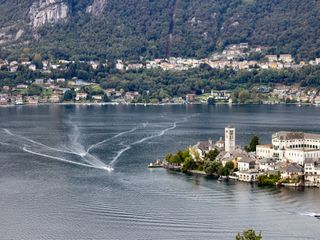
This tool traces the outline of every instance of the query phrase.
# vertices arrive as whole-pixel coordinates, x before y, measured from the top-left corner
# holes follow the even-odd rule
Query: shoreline
[[[104,103],[84,102],[64,102],[60,103],[43,103],[31,104],[27,103],[23,104],[14,104],[0,105],[0,108],[18,107],[25,106],[44,106],[51,105],[56,106],[60,105],[65,106],[70,105],[91,106],[91,105],[96,106],[165,106],[192,105],[203,105],[214,106],[225,105],[230,106],[251,105],[255,105],[253,106],[260,105],[268,106],[273,105],[284,105],[301,107],[304,106],[311,106],[318,107],[320,106],[319,104],[305,103],[301,104],[297,103],[216,103],[211,105],[206,103],[124,103],[110,102]]]

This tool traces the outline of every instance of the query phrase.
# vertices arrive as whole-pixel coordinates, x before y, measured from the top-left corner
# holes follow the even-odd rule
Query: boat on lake
[[[160,160],[158,160],[154,163],[150,163],[148,166],[148,168],[163,168],[164,167],[164,163]]]

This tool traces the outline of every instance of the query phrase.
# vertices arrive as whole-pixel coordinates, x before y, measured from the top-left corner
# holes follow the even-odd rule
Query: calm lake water
[[[320,221],[313,217],[311,213],[320,213],[320,189],[295,190],[289,189],[260,188],[253,185],[238,182],[222,183],[204,178],[168,172],[162,169],[147,170],[146,165],[170,152],[174,152],[202,140],[210,138],[216,140],[223,135],[224,127],[231,122],[236,126],[237,144],[245,145],[255,133],[266,143],[270,141],[272,132],[282,130],[294,130],[320,133],[320,107],[277,106],[193,106],[47,106],[0,108],[0,239],[69,239],[182,239],[234,239],[235,234],[247,228],[261,229],[264,239],[320,239]],[[111,164],[113,171],[107,170]]]

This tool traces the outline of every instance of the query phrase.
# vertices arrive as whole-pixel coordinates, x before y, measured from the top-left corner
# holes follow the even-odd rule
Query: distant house
[[[304,169],[303,168],[301,165],[294,163],[287,163],[279,169],[281,173],[281,178],[286,179],[290,179],[303,176]]]
[[[10,87],[8,86],[3,86],[2,89],[2,91],[6,91],[4,92],[10,91]]]
[[[23,105],[24,104],[23,97],[22,95],[18,95],[16,96],[15,97],[15,105]]]
[[[279,60],[286,63],[290,63],[293,62],[293,59],[291,54],[282,54],[279,56]]]
[[[238,160],[238,167],[239,171],[248,171],[250,169],[254,169],[255,165],[255,160],[248,158],[240,158],[242,159]]]
[[[265,58],[267,58],[269,62],[274,62],[278,61],[278,59],[277,55],[266,55]]]
[[[271,171],[275,170],[277,161],[275,159],[269,158],[264,158],[258,161],[259,166],[259,170],[261,171],[268,172],[266,171]]]
[[[78,79],[76,80],[75,81],[75,85],[80,86],[85,86],[90,84],[84,81],[85,80]]]
[[[58,83],[64,83],[66,81],[65,78],[57,78],[56,81]]]
[[[94,95],[92,96],[92,100],[94,100],[96,102],[101,102],[103,100],[103,96],[99,95]]]
[[[32,64],[28,66],[28,69],[32,71],[36,71],[36,65]]]
[[[199,153],[200,158],[202,158],[202,160],[209,151],[214,149],[215,147],[215,146],[212,141],[213,140],[209,140],[207,141],[201,141],[199,142],[195,145],[193,147],[194,150]]]
[[[7,105],[9,103],[10,99],[9,95],[7,94],[0,94],[0,105]]]
[[[55,93],[51,95],[49,99],[50,102],[53,103],[59,103],[61,100],[62,96],[56,93]]]
[[[29,104],[38,104],[39,102],[39,96],[29,96],[27,97],[26,98],[26,102]]]
[[[87,93],[77,93],[75,99],[76,101],[85,100],[87,99],[88,95]]]
[[[305,181],[305,185],[310,186],[320,186],[320,163],[318,160],[308,159],[310,160],[306,160],[304,165],[304,169],[305,177],[304,175]]]
[[[258,158],[270,158],[268,157],[272,156],[272,151],[273,147],[272,144],[265,144],[263,145],[257,145],[256,148],[256,154]]]
[[[239,182],[240,181],[247,182],[256,182],[258,179],[259,173],[260,172],[254,169],[249,169],[251,170],[237,172],[235,173],[238,177]]]
[[[186,101],[190,103],[196,102],[195,101],[195,99],[196,95],[194,94],[187,94],[186,97]]]
[[[24,84],[20,84],[15,87],[18,89],[27,89],[28,87],[29,86]]]
[[[39,85],[43,85],[44,83],[44,79],[35,79],[35,84]]]
[[[318,105],[320,105],[320,96],[316,96],[314,99],[314,103]]]

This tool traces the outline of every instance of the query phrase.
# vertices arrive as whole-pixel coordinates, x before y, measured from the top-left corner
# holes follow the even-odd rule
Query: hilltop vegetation
[[[213,51],[220,50],[227,44],[234,43],[247,42],[254,46],[260,45],[269,47],[269,53],[291,53],[299,59],[311,59],[320,56],[320,41],[318,37],[320,33],[320,3],[316,0],[270,0],[266,1],[244,0],[187,0],[183,1],[175,0],[108,0],[101,16],[94,16],[85,10],[94,0],[65,0],[69,7],[68,19],[53,25],[46,25],[35,32],[27,25],[30,21],[28,14],[30,7],[35,0],[12,1],[6,0],[0,0],[0,32],[7,26],[16,25],[10,29],[13,36],[21,27],[25,30],[19,41],[19,44],[29,39],[29,43],[20,47],[31,47],[32,51],[45,53],[48,57],[82,59],[112,58],[137,59],[141,57],[150,58],[166,57],[167,52],[168,36],[171,29],[173,35],[171,52],[173,56],[178,56],[202,58],[210,55]],[[6,49],[1,48],[2,58],[18,48],[12,46],[18,42],[14,41],[5,44]],[[174,22],[172,22],[173,7],[176,3],[176,9]],[[35,35],[40,41],[30,41]]]

